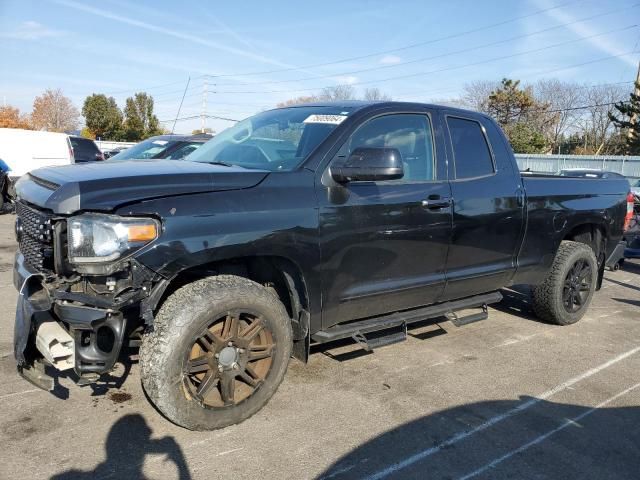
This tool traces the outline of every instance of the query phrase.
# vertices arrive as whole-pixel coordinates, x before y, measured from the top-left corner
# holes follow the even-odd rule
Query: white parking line
[[[474,471],[459,478],[459,480],[466,480],[486,472],[506,460],[524,451],[533,446],[537,445],[556,433],[570,426],[575,424],[592,413],[639,387],[640,383],[626,389],[598,404],[594,407],[571,419],[567,420],[558,427],[511,451],[485,465]]]
[[[502,414],[495,416],[483,423],[472,429],[461,432],[435,446],[417,453],[407,458],[373,474],[367,478],[370,480],[377,480],[386,477],[427,458],[432,455],[496,424],[504,420],[528,409],[558,393],[571,387],[577,383],[600,372],[640,351],[640,347],[636,347],[615,357],[608,361],[581,374],[568,380],[532,399]]]
[[[21,391],[23,392],[18,392],[2,395],[0,395],[0,399],[4,399],[6,398],[20,395],[30,393],[44,391],[41,389],[30,389],[32,390]]]

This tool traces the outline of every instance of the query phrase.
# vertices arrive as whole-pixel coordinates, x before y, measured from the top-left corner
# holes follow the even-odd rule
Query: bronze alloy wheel
[[[222,408],[237,405],[252,395],[260,388],[271,368],[275,343],[272,334],[264,320],[253,312],[233,310],[216,319],[196,338],[186,356],[183,371],[184,394],[190,399],[194,399],[206,408]]]

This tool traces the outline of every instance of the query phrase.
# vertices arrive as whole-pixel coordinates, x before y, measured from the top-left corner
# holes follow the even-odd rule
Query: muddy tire
[[[252,281],[239,277],[226,275],[206,278],[184,286],[169,296],[160,309],[151,328],[145,333],[140,351],[142,385],[150,400],[163,415],[176,424],[192,430],[213,430],[241,422],[259,411],[273,395],[284,377],[292,349],[292,336],[291,323],[284,306],[268,289]]]
[[[587,245],[577,242],[563,240],[557,252],[551,269],[548,276],[544,282],[533,289],[533,308],[537,316],[546,321],[560,325],[568,325],[579,321],[585,314],[595,292],[598,273],[597,261],[592,249]]]

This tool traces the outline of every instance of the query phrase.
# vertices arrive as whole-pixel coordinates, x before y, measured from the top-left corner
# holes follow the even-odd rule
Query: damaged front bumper
[[[30,269],[20,252],[16,255],[13,282],[19,294],[16,310],[14,337],[14,355],[17,362],[18,372],[26,379],[38,387],[49,390],[53,389],[53,379],[45,373],[44,364],[50,365],[62,370],[72,368],[80,378],[93,377],[111,370],[116,362],[125,338],[126,319],[118,305],[106,305],[94,306],[71,300],[72,296],[66,292],[51,291],[47,286],[43,275]],[[127,304],[134,303],[132,298]]]

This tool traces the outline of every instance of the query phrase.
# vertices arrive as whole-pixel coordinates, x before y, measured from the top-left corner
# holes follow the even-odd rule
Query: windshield
[[[156,139],[151,138],[135,145],[113,156],[109,160],[111,161],[116,160],[147,159],[152,158],[171,146],[175,141]]]
[[[206,163],[221,163],[235,165],[246,168],[261,169],[273,171],[287,171],[295,168],[343,121],[354,111],[354,107],[326,106],[309,106],[278,109],[261,113],[240,122],[219,134],[184,160]]]

